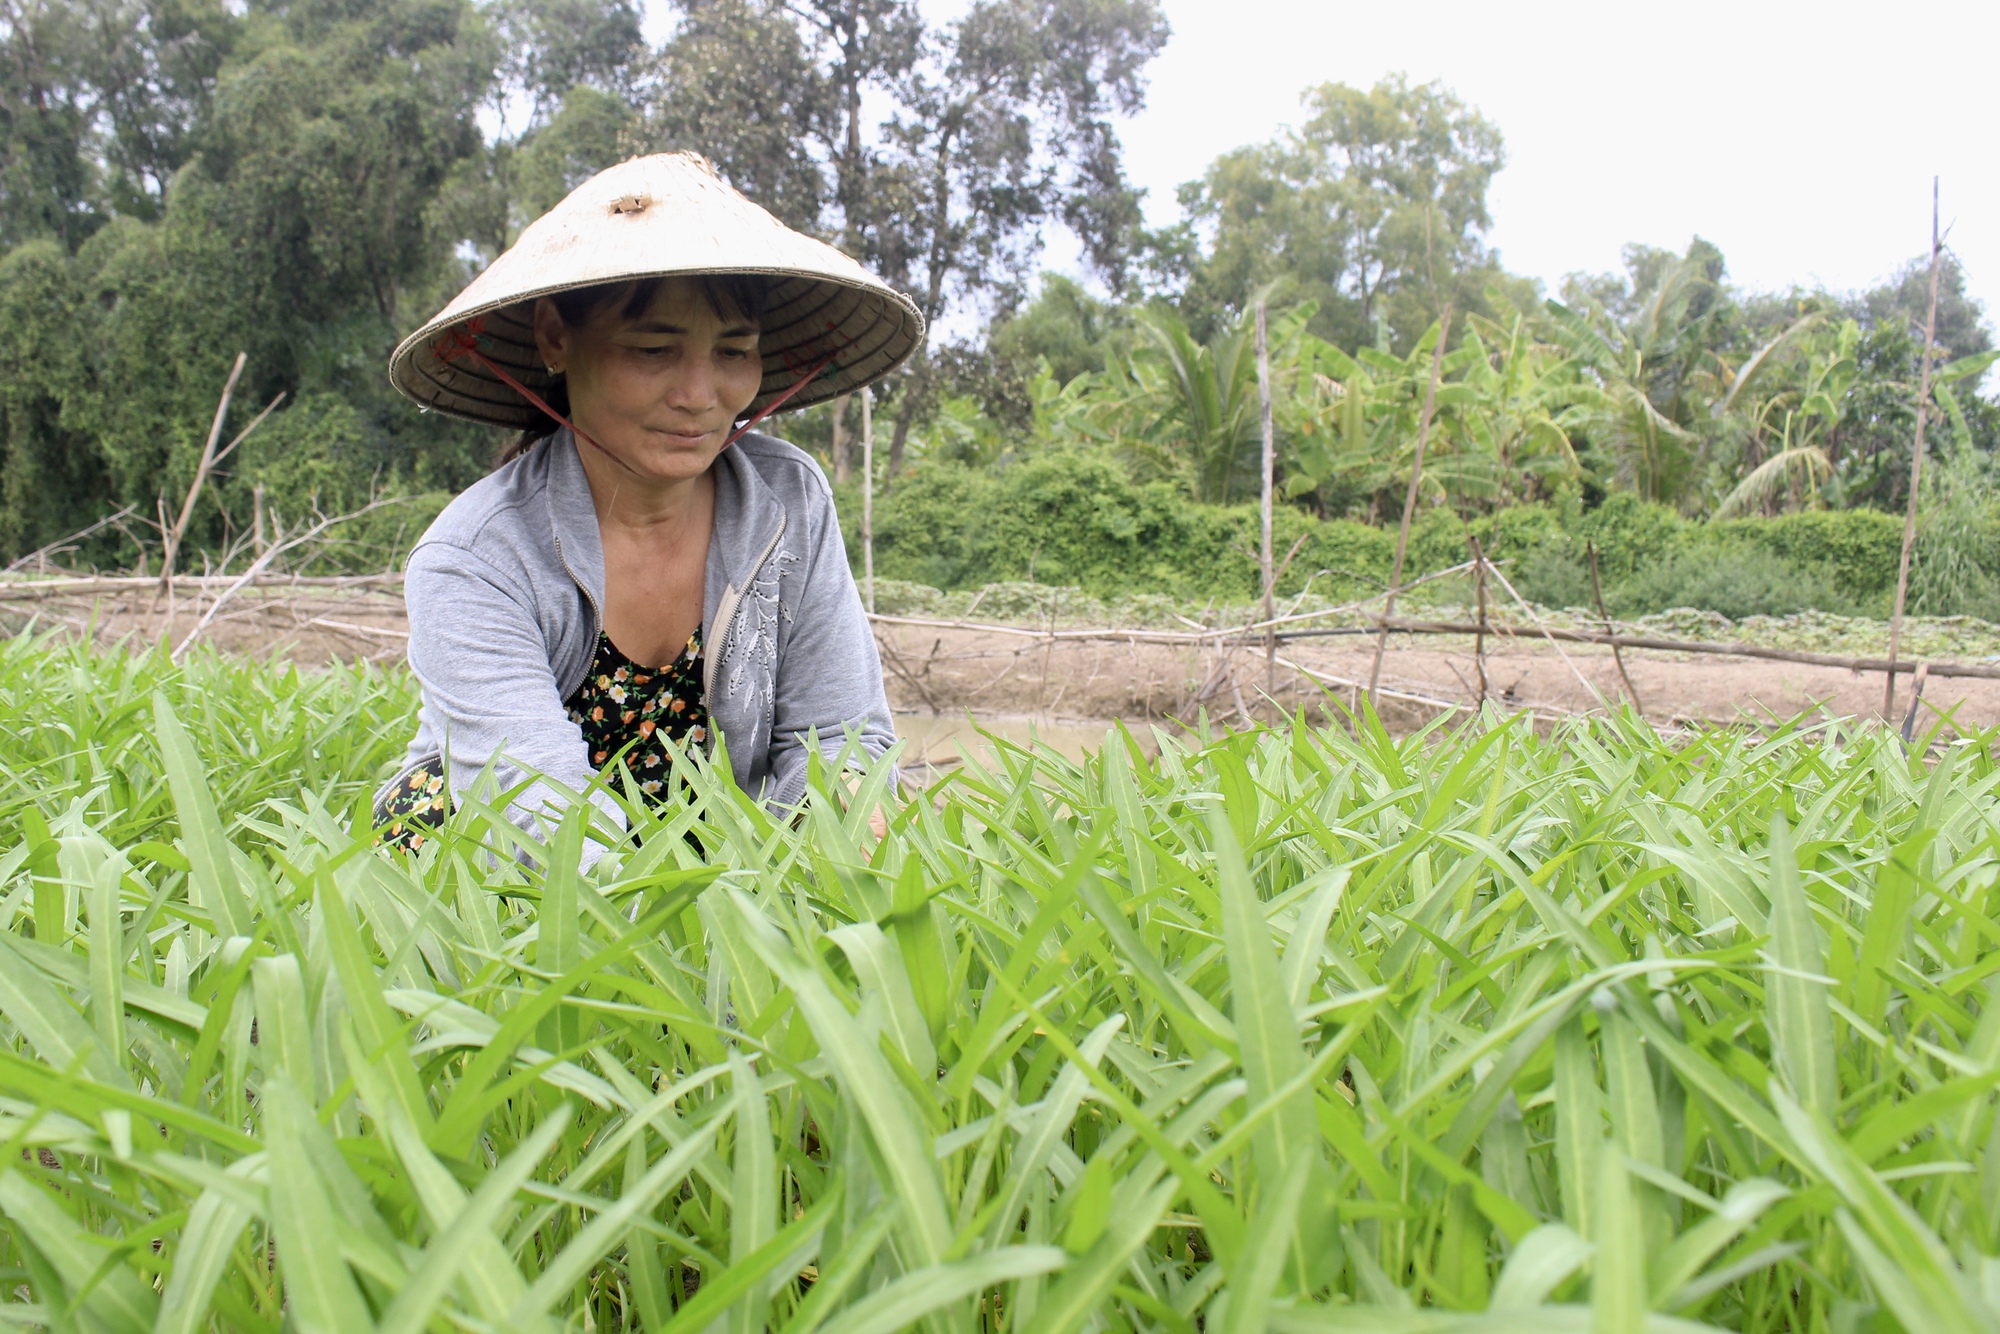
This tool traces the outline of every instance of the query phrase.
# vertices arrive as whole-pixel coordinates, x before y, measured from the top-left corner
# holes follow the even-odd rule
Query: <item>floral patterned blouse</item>
[[[632,661],[601,632],[593,662],[582,684],[565,703],[569,718],[580,726],[594,767],[602,767],[630,743],[625,761],[644,796],[657,796],[662,789],[670,755],[664,742],[670,739],[684,747],[705,745],[711,727],[703,695],[703,651],[698,628],[679,657],[661,668],[644,667]]]
[[[656,798],[663,790],[671,755],[665,743],[670,739],[685,748],[707,744],[711,727],[703,690],[703,651],[698,628],[678,658],[658,669],[633,663],[602,631],[588,675],[564,703],[568,717],[580,727],[593,767],[601,768],[620,752],[641,794]],[[449,814],[451,802],[441,763],[434,762],[410,772],[376,805],[375,818],[385,844],[413,852],[422,846],[428,833]]]

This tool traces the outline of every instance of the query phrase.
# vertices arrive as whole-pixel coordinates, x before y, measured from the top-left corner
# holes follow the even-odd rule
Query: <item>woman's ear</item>
[[[551,373],[560,374],[566,370],[572,342],[571,332],[552,299],[544,297],[536,300],[532,319],[533,331],[539,355],[546,369]]]

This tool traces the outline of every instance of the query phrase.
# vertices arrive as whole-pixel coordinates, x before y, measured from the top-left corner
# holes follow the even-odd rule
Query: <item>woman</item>
[[[673,749],[721,743],[739,786],[776,810],[804,798],[810,746],[836,758],[853,738],[873,757],[894,742],[877,656],[822,472],[806,453],[736,423],[853,392],[888,373],[914,350],[923,332],[917,308],[836,250],[791,231],[721,182],[701,157],[676,153],[626,161],[581,185],[394,353],[391,381],[426,408],[525,431],[498,469],[454,500],[418,542],[406,564],[411,666],[421,688],[421,715],[404,770],[376,798],[387,840],[410,848],[490,764],[500,790],[533,780],[508,808],[519,827],[546,838],[570,791],[582,791],[603,764],[622,755],[643,793],[660,792]],[[592,800],[621,827],[617,803],[600,790]]]

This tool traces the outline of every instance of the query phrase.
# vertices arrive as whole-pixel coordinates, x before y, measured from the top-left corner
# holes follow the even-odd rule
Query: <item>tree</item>
[[[103,157],[110,170],[107,185],[113,207],[125,216],[157,217],[174,174],[193,156],[220,71],[239,43],[247,25],[221,0],[91,0],[81,8],[88,17],[90,79],[98,94]]]
[[[53,237],[73,251],[106,220],[102,166],[93,154],[96,115],[95,100],[85,69],[84,34],[73,13],[46,0],[4,0],[0,12],[6,30],[0,42],[0,159],[0,244],[13,245],[37,237]]]
[[[0,553],[30,551],[83,527],[74,516],[107,513],[113,488],[101,454],[78,426],[70,402],[77,389],[89,386],[85,353],[75,334],[90,319],[86,297],[73,260],[55,238],[42,238],[16,247],[0,260]]]
[[[1698,508],[1703,503],[1698,484],[1705,476],[1720,417],[1742,386],[1719,353],[1729,346],[1734,308],[1723,285],[1725,266],[1719,249],[1696,237],[1683,257],[1633,245],[1626,248],[1627,279],[1572,277],[1564,289],[1572,304],[1549,300],[1550,335],[1596,380],[1595,390],[1581,401],[1584,435],[1614,480],[1649,500]],[[1750,371],[1767,364],[1766,357],[1751,356],[1743,365]]]
[[[1920,339],[1928,312],[1929,259],[1927,254],[1903,265],[1887,282],[1845,302],[1847,312],[1866,330],[1901,328]],[[1966,292],[1964,271],[1954,255],[1947,252],[1940,266],[1936,334],[1940,355],[1950,360],[1985,352],[1993,346],[1992,334],[1985,321],[1985,307]]]
[[[548,211],[584,180],[627,157],[640,121],[630,104],[618,96],[589,85],[576,85],[566,91],[559,111],[548,122],[532,131],[507,155],[505,171],[515,209],[507,240],[528,222]]]
[[[647,91],[649,146],[662,150],[693,150],[712,159],[725,177],[792,227],[823,230],[833,192],[819,155],[843,139],[839,83],[816,61],[813,46],[794,15],[776,0],[694,0],[686,5],[682,25],[657,56]]]
[[[864,95],[873,92],[896,97],[922,56],[927,32],[915,0],[788,0],[784,8],[803,23],[820,63],[834,113],[825,123],[824,157],[833,165],[833,194],[840,245],[863,260],[879,266],[883,257],[875,226],[886,212],[881,195],[879,139],[865,119]]]
[[[1499,130],[1438,83],[1413,86],[1399,74],[1365,92],[1343,84],[1326,84],[1305,93],[1308,122],[1268,143],[1225,154],[1199,181],[1182,188],[1182,204],[1213,240],[1190,271],[1185,300],[1198,323],[1240,311],[1251,289],[1279,277],[1290,279],[1294,296],[1319,303],[1313,332],[1349,349],[1376,342],[1381,324],[1391,348],[1406,349],[1456,291],[1458,309],[1490,314],[1507,301],[1503,274],[1482,240],[1490,222],[1486,198],[1492,177],[1505,162]]]
[[[653,120],[663,138],[713,152],[726,175],[757,197],[780,201],[792,222],[829,236],[893,283],[913,292],[933,327],[949,306],[1008,301],[1018,293],[1039,249],[1041,226],[1058,218],[1076,231],[1099,269],[1115,273],[1138,218],[1136,196],[1124,180],[1112,119],[1143,104],[1143,70],[1167,34],[1155,0],[980,0],[950,25],[931,30],[907,0],[795,0],[781,8],[751,0],[695,0],[662,60]],[[898,388],[888,471],[898,471],[911,426],[934,404],[938,380],[929,357],[919,357]],[[866,98],[880,99],[885,110],[879,127],[869,125]],[[744,52],[768,52],[772,78]]]
[[[630,0],[498,0],[491,12],[506,50],[505,87],[531,99],[531,125],[551,120],[573,89],[588,87],[629,100],[644,52],[638,10]]]
[[[1062,274],[1044,273],[1034,300],[992,325],[987,340],[998,357],[1031,368],[1037,359],[1046,359],[1057,382],[1062,385],[1084,373],[1104,370],[1107,356],[1125,335],[1128,315],[1111,302],[1093,296],[1078,280]]]
[[[383,485],[464,484],[478,469],[478,434],[410,413],[392,399],[379,368],[408,321],[445,300],[467,277],[444,201],[469,166],[491,160],[476,120],[501,54],[467,0],[296,0],[259,4],[232,35],[210,87],[184,86],[172,133],[155,136],[159,165],[189,147],[156,201],[144,183],[122,191],[102,184],[137,176],[113,78],[94,65],[69,102],[89,117],[77,149],[97,184],[80,196],[103,218],[80,236],[46,228],[57,247],[18,250],[0,270],[0,306],[9,311],[0,366],[0,473],[9,480],[0,541],[30,547],[87,524],[107,506],[129,502],[151,517],[160,496],[185,490],[228,365],[240,349],[251,354],[234,425],[283,390],[293,401],[331,394],[343,405],[306,433],[278,414],[263,437],[310,442],[315,457],[280,451],[238,459],[240,476],[219,477],[198,514],[198,542],[218,536],[232,505],[242,520],[250,480],[276,492],[309,475],[328,503]],[[98,15],[80,0],[48,21],[86,47]],[[58,320],[63,357],[49,356],[48,320]]]
[[[1164,42],[1168,30],[1154,0],[982,0],[935,41],[932,62],[907,80],[904,109],[890,129],[892,152],[870,205],[880,210],[871,226],[886,276],[913,289],[929,323],[935,325],[952,297],[972,303],[995,293],[1016,294],[1040,250],[1042,225],[1059,217],[1079,236],[1094,267],[1115,279],[1138,215],[1136,195],[1125,182],[1110,117],[1143,105],[1143,69]],[[922,359],[914,366],[892,436],[888,471],[896,473],[910,427],[925,408],[932,382]]]

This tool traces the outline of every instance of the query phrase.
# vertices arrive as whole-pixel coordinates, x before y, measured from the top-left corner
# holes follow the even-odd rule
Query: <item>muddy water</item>
[[[924,765],[939,769],[953,767],[969,759],[983,766],[994,762],[992,737],[1021,746],[1041,744],[1075,760],[1088,751],[1100,750],[1117,721],[1112,719],[1057,719],[1018,715],[898,714],[894,719],[898,736],[906,742],[905,765]],[[1158,751],[1149,723],[1133,720],[1126,724],[1147,755]]]

